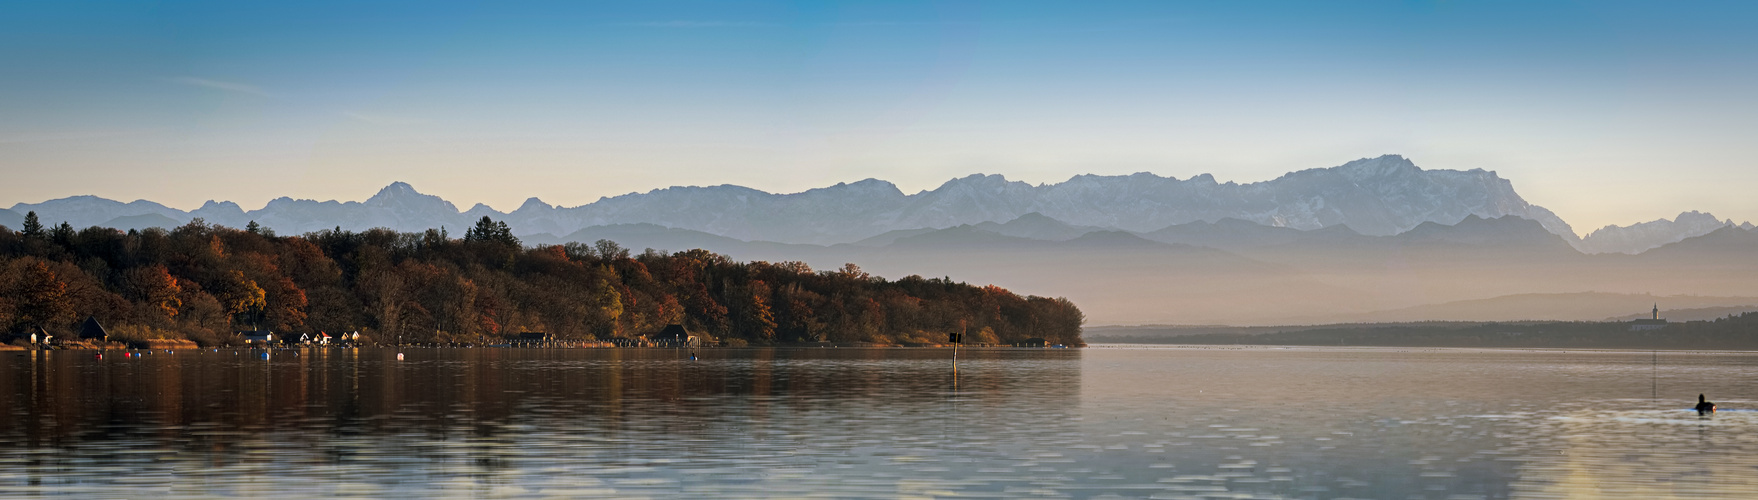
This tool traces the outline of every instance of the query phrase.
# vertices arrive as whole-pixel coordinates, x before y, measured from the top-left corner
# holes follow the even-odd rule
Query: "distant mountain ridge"
[[[871,179],[788,194],[775,194],[738,186],[675,187],[611,197],[577,207],[555,207],[533,197],[513,212],[502,213],[480,204],[461,212],[447,200],[418,192],[407,183],[395,182],[362,203],[276,198],[260,210],[244,211],[236,203],[211,201],[189,213],[144,200],[124,204],[87,195],[13,206],[13,212],[37,211],[45,221],[67,221],[78,227],[102,224],[119,217],[158,214],[182,222],[198,217],[215,224],[240,227],[252,220],[288,235],[335,227],[356,230],[380,226],[410,232],[441,226],[462,227],[485,215],[505,221],[519,234],[566,234],[592,226],[639,223],[699,231],[745,240],[825,244],[852,242],[894,231],[1006,222],[1034,213],[1067,225],[1146,232],[1178,224],[1234,218],[1268,226],[1305,229],[1345,226],[1364,235],[1392,235],[1428,222],[1453,224],[1471,215],[1486,218],[1514,215],[1541,223],[1549,231],[1571,241],[1578,239],[1570,227],[1554,214],[1521,198],[1506,180],[1489,171],[1423,170],[1399,155],[1354,160],[1338,167],[1299,170],[1269,181],[1243,184],[1218,182],[1208,173],[1183,180],[1146,173],[1123,176],[1080,175],[1063,182],[1036,186],[995,175],[974,175],[950,180],[936,189],[906,195],[890,182]]]
[[[1750,230],[1754,227],[1752,223],[1735,224],[1732,219],[1718,220],[1712,214],[1689,211],[1680,214],[1672,220],[1661,219],[1624,226],[1609,225],[1594,231],[1583,238],[1578,248],[1587,253],[1617,253],[1634,254],[1693,237],[1705,235],[1722,228],[1732,226]]]
[[[908,195],[889,182],[870,179],[788,194],[776,194],[734,185],[675,187],[611,197],[577,207],[557,207],[532,197],[510,213],[479,204],[460,212],[455,204],[401,182],[390,184],[363,202],[337,202],[278,198],[251,212],[230,201],[211,201],[187,212],[145,200],[124,203],[92,196],[74,196],[0,210],[0,225],[17,228],[26,211],[37,211],[46,225],[65,221],[76,227],[103,226],[126,230],[179,225],[199,217],[212,224],[241,227],[253,221],[287,235],[339,227],[350,231],[381,227],[410,232],[439,227],[464,228],[484,216],[507,222],[516,234],[544,241],[590,228],[626,224],[650,224],[750,241],[816,244],[856,243],[874,247],[938,229],[968,225],[1005,235],[1066,241],[1096,230],[1128,230],[1155,241],[1179,242],[1225,226],[1234,242],[1208,242],[1219,247],[1274,244],[1304,230],[1325,229],[1341,234],[1388,236],[1415,230],[1425,223],[1451,225],[1472,217],[1491,219],[1511,215],[1534,221],[1585,253],[1637,253],[1736,224],[1703,212],[1682,212],[1677,218],[1601,228],[1583,238],[1552,212],[1521,199],[1510,182],[1487,170],[1423,170],[1399,155],[1355,160],[1340,166],[1302,170],[1254,184],[1219,183],[1208,173],[1183,180],[1144,173],[1121,176],[1078,175],[1062,183],[1032,185],[995,175],[973,175],[950,180],[937,188]]]
[[[24,219],[24,215],[20,213],[5,209],[0,209],[0,226],[14,228],[22,226]]]

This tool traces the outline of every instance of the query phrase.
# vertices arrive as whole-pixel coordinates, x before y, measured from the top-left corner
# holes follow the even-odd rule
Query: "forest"
[[[119,339],[187,339],[204,346],[236,344],[236,332],[250,330],[285,332],[357,332],[375,342],[480,343],[533,331],[573,340],[632,338],[654,333],[670,324],[682,324],[695,334],[730,345],[767,345],[792,342],[940,343],[951,332],[966,332],[966,343],[1006,344],[1033,337],[1073,346],[1081,345],[1082,312],[1067,299],[1017,295],[1002,288],[911,275],[892,281],[865,273],[855,264],[818,272],[799,262],[739,262],[702,250],[633,253],[611,241],[524,247],[505,224],[485,217],[458,239],[443,228],[413,234],[377,229],[354,232],[337,229],[283,237],[253,222],[243,230],[211,225],[198,219],[175,229],[120,230],[98,227],[43,226],[32,212],[18,231],[0,226],[0,326],[15,337],[39,331],[67,339],[87,317],[94,317]]]

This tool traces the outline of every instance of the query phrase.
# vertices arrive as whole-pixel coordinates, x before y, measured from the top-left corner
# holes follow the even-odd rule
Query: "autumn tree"
[[[592,295],[596,326],[594,334],[601,338],[619,336],[621,332],[618,323],[624,312],[622,296],[608,280],[601,277],[593,288]]]
[[[273,276],[258,286],[263,289],[264,297],[262,308],[262,318],[272,329],[285,330],[299,329],[305,326],[309,301],[305,292],[291,279],[285,276]]]
[[[134,268],[126,273],[127,297],[144,305],[165,318],[174,318],[182,306],[180,295],[183,291],[178,279],[170,274],[167,268],[162,265],[156,264]]]
[[[17,281],[9,295],[15,298],[15,321],[25,328],[43,328],[53,330],[61,327],[72,321],[74,312],[73,305],[67,293],[67,285],[45,262],[35,259],[26,259],[14,263],[10,270],[17,273]]]
[[[740,321],[739,328],[744,337],[756,340],[771,341],[775,340],[777,326],[770,303],[771,292],[769,287],[764,281],[754,280],[747,287],[739,317]]]
[[[798,339],[812,341],[823,341],[827,340],[824,322],[820,320],[816,311],[817,304],[825,300],[822,296],[804,288],[800,283],[791,283],[777,290],[776,297],[778,330],[783,339]],[[808,268],[801,274],[810,274]]]
[[[209,290],[221,305],[229,317],[236,318],[244,317],[246,313],[260,313],[266,306],[266,292],[253,280],[247,279],[241,271],[233,270],[221,274]]]
[[[612,240],[600,239],[595,242],[594,246],[597,256],[601,259],[615,261],[629,258],[630,252]]]

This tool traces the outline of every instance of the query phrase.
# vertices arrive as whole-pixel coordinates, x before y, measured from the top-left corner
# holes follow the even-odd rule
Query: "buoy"
[[[103,359],[103,354],[101,353],[99,353],[95,355],[95,359],[99,359],[99,360]]]
[[[404,354],[402,353],[398,353],[397,356],[397,360],[402,361],[400,360],[404,360]]]

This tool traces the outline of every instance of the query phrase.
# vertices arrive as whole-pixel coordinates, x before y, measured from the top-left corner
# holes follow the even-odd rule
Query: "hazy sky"
[[[1121,174],[1143,171],[1183,178],[1202,173],[1244,183],[1386,153],[1404,154],[1426,169],[1496,169],[1529,201],[1555,210],[1581,232],[1699,209],[1743,221],[1758,214],[1758,2],[1624,2],[1578,1],[896,3],[892,2],[729,3],[485,2],[479,5],[354,2],[0,2],[0,207],[85,193],[194,209],[207,199],[233,200],[252,210],[274,197],[361,200],[398,179],[467,207],[479,201],[509,211],[531,195],[565,207],[670,185],[736,184],[783,193],[870,177],[891,180],[910,193],[979,171],[1040,184],[1084,173]]]

